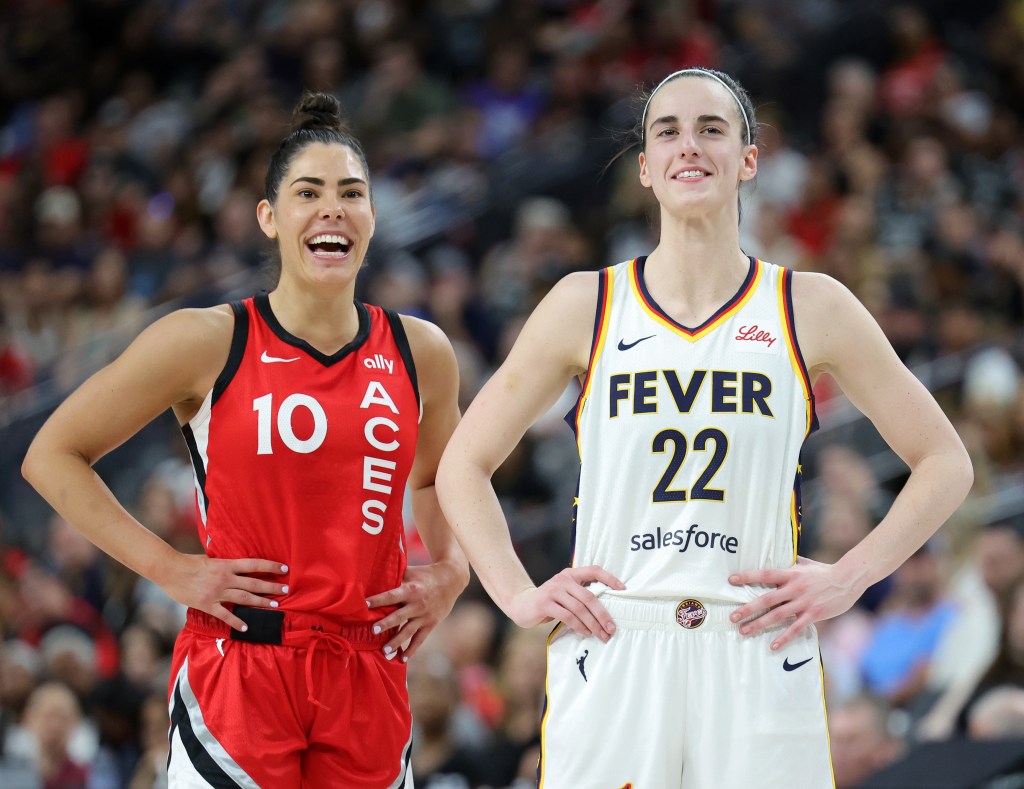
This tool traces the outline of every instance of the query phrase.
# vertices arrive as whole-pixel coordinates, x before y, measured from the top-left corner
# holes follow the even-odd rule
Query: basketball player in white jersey
[[[661,239],[651,255],[596,272],[573,273],[556,285],[531,316],[505,363],[481,391],[447,447],[437,479],[441,503],[481,580],[498,605],[521,627],[559,621],[550,639],[539,782],[542,788],[731,789],[739,787],[820,789],[833,786],[815,623],[846,611],[868,586],[892,572],[938,528],[966,496],[974,477],[966,450],[933,398],[902,364],[873,318],[848,290],[827,276],[785,269],[742,253],[738,235],[738,186],[757,175],[756,118],[748,94],[731,76],[695,67],[673,73],[652,91],[639,124],[639,178],[660,202]],[[827,372],[912,470],[892,509],[868,536],[832,566],[799,558],[799,451],[815,422],[812,383]],[[516,557],[490,478],[535,419],[553,404],[573,376],[583,384],[573,420],[582,461],[570,567],[536,587]]]

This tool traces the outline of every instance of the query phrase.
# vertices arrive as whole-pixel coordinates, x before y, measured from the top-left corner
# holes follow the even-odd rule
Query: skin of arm
[[[519,626],[528,627],[559,619],[575,631],[607,640],[615,630],[611,617],[585,585],[597,580],[619,590],[622,583],[598,566],[565,569],[537,588],[516,554],[505,519],[490,480],[493,473],[510,454],[532,423],[556,402],[571,378],[583,375],[588,367],[598,290],[597,273],[583,272],[564,277],[546,296],[527,321],[509,356],[478,394],[447,446],[437,476],[438,494],[442,508],[486,590],[501,609]]]
[[[228,354],[234,320],[229,307],[182,311],[169,314],[145,330],[118,359],[91,377],[64,402],[44,424],[30,446],[22,467],[23,475],[52,507],[102,550],[137,573],[160,585],[175,601],[211,614],[239,630],[247,627],[221,603],[227,602],[262,607],[272,604],[260,594],[282,594],[282,584],[246,577],[253,573],[282,573],[288,570],[278,561],[251,558],[224,560],[180,553],[131,516],[91,467],[98,461],[171,406],[181,422],[195,414],[222,368]]]
[[[370,607],[397,605],[398,609],[376,623],[383,630],[397,628],[396,633],[384,648],[388,655],[406,643],[401,655],[404,660],[413,655],[432,630],[450,611],[469,579],[467,559],[445,519],[438,502],[435,480],[442,453],[460,419],[458,403],[459,373],[453,349],[445,335],[433,324],[412,317],[402,316],[415,364],[423,410],[414,462],[408,482],[417,529],[432,560],[432,564],[408,567],[400,587],[370,597],[367,602]]]
[[[754,635],[791,617],[796,618],[770,646],[779,650],[809,624],[839,615],[849,609],[869,586],[892,573],[936,531],[964,500],[973,483],[973,467],[961,439],[930,393],[902,363],[869,311],[842,285],[825,275],[810,273],[793,274],[793,301],[798,338],[812,381],[825,372],[831,375],[856,408],[871,420],[891,449],[910,467],[911,475],[884,518],[865,538],[831,566],[802,558],[793,567],[742,572],[729,577],[734,585],[762,584],[776,587],[732,613],[735,623],[769,608],[773,609],[740,628],[743,635]]]

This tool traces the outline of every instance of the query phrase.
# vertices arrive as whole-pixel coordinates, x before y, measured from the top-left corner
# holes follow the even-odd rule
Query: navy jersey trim
[[[587,370],[579,381],[580,392],[574,404],[563,418],[573,432],[574,438],[578,441],[577,423],[583,403],[586,384],[590,377],[597,361],[604,317],[611,311],[608,303],[609,289],[608,284],[613,274],[611,268],[603,268],[598,273],[598,289],[591,343],[588,359]]]
[[[387,308],[382,308],[391,328],[392,334],[404,364],[416,397],[417,405],[422,408],[419,386],[414,359],[402,319],[397,312]]]
[[[339,362],[364,344],[370,334],[371,322],[368,310],[359,300],[354,302],[358,318],[358,329],[355,337],[348,343],[333,354],[325,354],[312,346],[307,341],[288,332],[279,322],[272,310],[267,292],[262,292],[253,297],[253,302],[259,314],[274,334],[284,342],[302,350],[324,366],[331,366]]]
[[[224,367],[214,383],[211,400],[211,404],[215,404],[219,398],[227,388],[241,364],[247,344],[249,323],[249,314],[243,302],[235,301],[230,304],[234,317],[234,323],[231,344],[228,357]]]
[[[717,321],[720,317],[731,309],[748,291],[758,270],[756,259],[748,255],[749,269],[743,281],[733,296],[728,300],[706,320],[696,327],[688,327],[673,319],[657,302],[651,295],[647,287],[644,275],[647,256],[641,256],[636,259],[636,280],[643,298],[650,308],[656,312],[665,320],[687,334],[696,334]]]
[[[174,700],[169,737],[173,740],[173,731],[177,729],[189,759],[201,777],[214,787],[226,789],[234,789],[239,786],[216,762],[213,758],[203,747],[192,727],[179,687],[175,683]]]
[[[808,370],[799,343],[797,336],[795,317],[793,306],[792,285],[793,270],[785,268],[782,273],[785,296],[785,306],[789,323],[792,342],[794,351],[799,362],[809,395],[811,414],[811,424],[808,436],[816,431],[820,427],[816,411],[814,391],[812,387]]]

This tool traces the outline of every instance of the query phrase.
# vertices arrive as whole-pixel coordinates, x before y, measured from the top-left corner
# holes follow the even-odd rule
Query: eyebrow
[[[326,183],[324,179],[308,176],[301,176],[292,181],[290,186],[303,182],[309,183],[318,186],[323,187]],[[358,177],[343,178],[338,180],[338,186],[345,186],[355,184],[361,184],[366,185],[366,181]]]
[[[730,126],[728,120],[720,116],[711,114],[699,115],[697,119],[698,124],[711,123],[716,123]],[[651,128],[658,124],[674,124],[679,122],[678,116],[672,115],[665,115],[657,118],[650,123]]]

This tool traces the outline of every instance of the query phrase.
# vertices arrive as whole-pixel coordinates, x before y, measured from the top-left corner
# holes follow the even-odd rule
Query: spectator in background
[[[1007,685],[1024,689],[1024,582],[1019,582],[1012,591],[1011,604],[1005,613],[998,652],[988,667],[975,684],[956,717],[955,726],[956,733],[961,734],[966,733],[973,708],[986,693],[996,687]]]
[[[446,84],[427,73],[423,68],[420,56],[412,40],[397,40],[383,45],[375,54],[375,61],[370,70],[364,98],[354,117],[364,139],[369,141],[368,155],[371,162],[379,166],[387,167],[405,159],[428,160],[437,156],[445,144],[448,131],[448,121],[455,106],[454,98]]]
[[[829,726],[831,753],[836,789],[854,789],[876,772],[894,762],[904,750],[901,734],[894,730],[893,712],[887,702],[876,696],[864,694],[856,696],[831,709],[829,713]]]
[[[455,715],[459,699],[459,683],[452,664],[443,653],[428,645],[409,665],[408,677],[410,705],[415,723],[415,732],[411,757],[415,786],[427,789],[469,789],[481,783],[484,766],[480,757],[472,751],[458,744],[455,728]]]
[[[999,740],[1024,738],[1024,688],[1016,685],[995,686],[989,690],[975,702],[968,715],[967,726],[967,736],[973,740]]]
[[[498,661],[496,680],[502,695],[503,707],[501,720],[494,732],[494,740],[483,751],[486,783],[500,787],[507,786],[522,778],[536,778],[539,754],[541,713],[545,703],[545,669],[547,634],[546,628],[522,628],[514,627],[506,634]]]
[[[85,789],[88,776],[87,766],[77,762],[70,756],[69,747],[72,734],[83,718],[79,703],[70,689],[58,682],[45,682],[34,690],[28,701],[22,720],[22,731],[18,737],[13,736],[8,744],[11,750],[31,759],[35,765],[42,782],[43,789]]]
[[[529,46],[520,39],[506,36],[493,46],[488,56],[487,74],[485,78],[471,84],[466,88],[464,96],[466,103],[478,113],[477,152],[486,160],[492,160],[509,150],[526,135],[532,122],[540,116],[544,105],[543,97],[533,84],[531,79]]]
[[[162,692],[148,696],[143,703],[140,714],[140,726],[139,741],[142,754],[135,771],[128,785],[128,789],[166,789],[167,785],[166,765],[168,754],[168,743],[167,732],[170,724],[165,696]]]
[[[908,707],[925,688],[929,665],[944,633],[954,622],[958,610],[947,597],[943,576],[942,560],[934,545],[926,545],[910,557],[894,572],[892,589],[879,613],[874,631],[861,656],[861,669],[867,689],[895,706]]]
[[[975,530],[968,557],[953,575],[949,585],[951,596],[958,608],[958,616],[942,638],[929,668],[927,681],[928,693],[936,699],[917,726],[915,733],[919,738],[933,740],[948,737],[953,733],[958,713],[975,690],[980,679],[1000,653],[1015,590],[1024,579],[1024,539],[1013,523],[1004,521]]]

